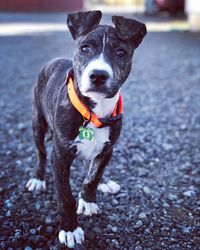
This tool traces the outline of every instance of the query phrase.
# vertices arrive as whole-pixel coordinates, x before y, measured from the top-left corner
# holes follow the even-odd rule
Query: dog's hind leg
[[[33,114],[32,118],[33,134],[35,142],[37,158],[37,167],[36,171],[35,178],[30,179],[26,185],[26,186],[29,191],[38,190],[45,190],[46,188],[45,175],[46,155],[46,151],[44,142],[47,129],[47,123],[44,117],[41,106],[39,100],[39,93],[37,85],[34,90],[33,103]]]
[[[77,212],[77,214],[83,214],[87,216],[91,216],[93,214],[97,214],[99,210],[98,206],[96,202],[96,193],[99,182],[100,181],[103,174],[105,168],[111,157],[112,153],[112,148],[108,147],[98,156],[93,160],[91,162],[88,174],[85,180],[84,181],[82,190],[80,194],[78,207]]]

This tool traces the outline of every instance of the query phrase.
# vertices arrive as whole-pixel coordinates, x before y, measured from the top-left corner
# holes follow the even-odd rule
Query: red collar
[[[66,81],[68,92],[69,98],[72,104],[77,110],[83,116],[86,121],[87,122],[91,122],[93,123],[95,127],[99,128],[110,125],[121,119],[122,119],[123,105],[122,100],[122,96],[120,95],[112,114],[113,115],[109,118],[100,118],[89,109],[78,97],[75,90],[73,80],[73,76],[71,72],[70,72],[68,76]]]

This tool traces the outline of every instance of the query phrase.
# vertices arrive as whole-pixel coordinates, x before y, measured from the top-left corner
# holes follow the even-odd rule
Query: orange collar
[[[100,118],[93,113],[78,97],[75,90],[74,86],[72,73],[70,72],[68,76],[66,81],[68,92],[69,98],[73,106],[78,110],[81,115],[85,118],[86,122],[91,122],[98,128],[110,125],[119,120],[122,119],[123,105],[122,101],[122,97],[120,94],[119,99],[117,103],[111,117],[107,119],[105,118]]]

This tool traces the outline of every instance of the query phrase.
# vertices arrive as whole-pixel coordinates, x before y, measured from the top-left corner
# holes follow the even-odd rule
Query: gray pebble
[[[144,185],[143,190],[146,195],[150,195],[151,193],[151,189],[150,191],[149,187],[145,186]]]
[[[187,197],[190,197],[196,194],[195,193],[193,190],[190,190],[186,191],[182,194]]]
[[[136,229],[140,228],[143,224],[142,220],[138,220],[140,221],[137,221],[134,227]]]
[[[149,175],[149,171],[146,169],[142,167],[141,167],[137,169],[138,173],[138,176],[141,177],[147,177]]]
[[[139,219],[144,220],[147,218],[146,214],[143,212],[141,212],[138,216]]]
[[[163,143],[162,146],[165,151],[171,151],[173,149],[173,145],[168,143]]]
[[[35,228],[31,228],[33,229],[30,229],[30,233],[33,235],[36,235],[37,234],[37,230]]]
[[[112,232],[115,233],[117,232],[117,227],[115,226],[113,227],[111,227]]]
[[[26,128],[26,124],[24,123],[19,123],[17,126],[18,129],[20,130],[24,130]]]
[[[28,246],[23,249],[25,250],[32,250],[32,248]]]
[[[11,215],[11,211],[9,209],[6,213],[6,217],[10,217]]]
[[[45,223],[47,225],[52,225],[54,222],[52,218],[48,216],[47,218],[46,216]]]
[[[189,234],[191,231],[191,227],[187,227],[186,226],[182,227],[182,232],[186,234]]]
[[[136,246],[134,250],[142,250],[144,249],[140,246]]]

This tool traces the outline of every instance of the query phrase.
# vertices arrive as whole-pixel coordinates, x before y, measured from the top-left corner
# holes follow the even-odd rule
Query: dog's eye
[[[80,48],[83,53],[88,53],[92,50],[91,49],[89,45],[82,45],[84,46],[80,46],[82,47]]]
[[[120,58],[121,57],[125,56],[126,53],[124,49],[119,49],[117,50],[117,54]]]

